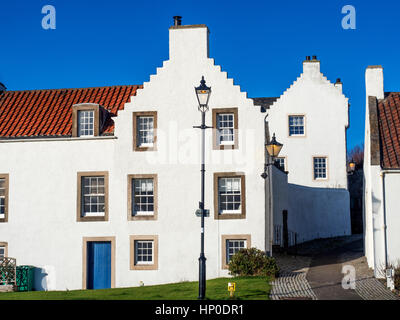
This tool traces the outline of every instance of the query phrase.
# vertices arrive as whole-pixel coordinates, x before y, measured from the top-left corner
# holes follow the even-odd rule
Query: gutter
[[[0,143],[7,143],[26,142],[43,142],[70,141],[78,141],[99,140],[110,140],[117,139],[117,137],[115,136],[97,136],[95,137],[63,137],[41,138],[15,138],[1,139],[0,137]]]

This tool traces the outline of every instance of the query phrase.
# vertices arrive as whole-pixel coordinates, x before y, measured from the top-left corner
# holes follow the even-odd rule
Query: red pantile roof
[[[379,132],[381,145],[382,167],[385,168],[400,168],[400,93],[391,92],[386,94],[386,98],[378,102],[378,110]]]
[[[68,136],[72,136],[72,107],[74,104],[87,103],[93,103],[98,104],[106,109],[110,112],[110,116],[116,116],[119,110],[123,110],[125,103],[129,102],[131,97],[136,95],[136,91],[143,86],[133,85],[85,88],[17,91],[5,91],[2,95],[0,92],[0,138],[33,137]],[[100,134],[105,135],[109,135],[113,133],[114,129],[114,121],[109,117],[103,130]]]

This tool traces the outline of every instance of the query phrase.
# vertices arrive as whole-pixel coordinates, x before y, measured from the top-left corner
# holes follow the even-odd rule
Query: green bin
[[[17,266],[16,269],[16,281],[17,291],[31,291],[33,290],[34,278],[34,271],[35,267],[33,266],[24,265],[22,266]]]

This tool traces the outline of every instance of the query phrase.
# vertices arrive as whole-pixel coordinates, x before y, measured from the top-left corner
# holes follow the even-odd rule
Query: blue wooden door
[[[111,242],[88,242],[87,245],[87,289],[98,289],[111,288]]]

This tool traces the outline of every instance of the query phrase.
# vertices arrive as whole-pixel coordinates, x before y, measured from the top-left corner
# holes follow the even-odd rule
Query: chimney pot
[[[174,26],[180,26],[181,24],[182,17],[180,16],[175,16],[173,17],[174,21]]]

